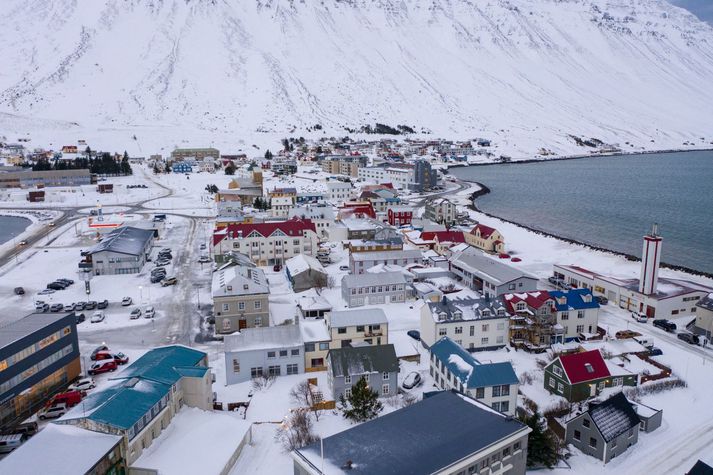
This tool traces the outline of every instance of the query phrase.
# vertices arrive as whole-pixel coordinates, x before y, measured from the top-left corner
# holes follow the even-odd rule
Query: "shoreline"
[[[480,189],[470,194],[468,198],[470,203],[467,208],[484,215],[513,225],[539,235],[553,238],[565,242],[612,255],[624,257],[627,261],[636,262],[641,262],[641,259],[636,256],[626,253],[583,242],[575,239],[563,237],[551,232],[543,231],[499,216],[482,210],[476,204],[476,199],[481,196],[487,195],[491,192],[490,188],[480,182],[462,180],[468,183],[474,184],[480,187]],[[689,274],[713,279],[713,273],[701,271],[684,266],[660,262],[660,266],[667,269],[684,272]]]

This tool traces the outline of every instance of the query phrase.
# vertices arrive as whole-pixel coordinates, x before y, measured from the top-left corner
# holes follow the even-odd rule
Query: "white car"
[[[155,310],[153,306],[146,306],[144,310],[144,317],[147,318],[154,318],[155,316]]]
[[[85,377],[87,378],[82,378],[77,381],[68,387],[68,391],[86,391],[95,388],[95,383],[93,379],[89,377]]]
[[[133,309],[130,314],[130,319],[136,319],[140,318],[142,313],[140,308],[137,307]]]
[[[202,255],[198,260],[199,263],[207,263],[211,262],[211,261],[210,257],[206,255]]]
[[[61,403],[48,407],[46,407],[39,411],[38,414],[39,419],[44,420],[44,419],[57,418],[63,416],[67,411],[67,407],[65,403]]]
[[[132,304],[132,298],[127,296],[122,299],[121,304],[123,306],[128,306]]]
[[[68,305],[64,305],[63,310],[65,312],[69,312],[73,311],[74,307],[74,306],[70,304]]]
[[[648,320],[646,316],[641,314],[637,312],[632,312],[631,317],[637,322],[642,323],[646,323]]]
[[[105,313],[97,311],[93,314],[90,320],[91,323],[98,323],[104,321],[105,317]]]

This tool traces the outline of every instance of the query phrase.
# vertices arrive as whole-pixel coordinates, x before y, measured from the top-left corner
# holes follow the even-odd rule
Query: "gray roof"
[[[224,336],[224,351],[229,352],[256,350],[260,349],[287,348],[302,345],[302,338],[299,325],[291,324],[293,325],[285,325],[266,327],[245,328],[238,333]]]
[[[489,282],[494,282],[500,285],[513,281],[520,278],[528,278],[537,280],[536,277],[503,263],[489,257],[479,251],[469,249],[451,257],[451,262],[459,264],[466,267],[474,274],[480,278]]]
[[[88,251],[88,254],[94,254],[99,252],[106,251],[130,255],[139,256],[145,249],[149,241],[153,240],[154,234],[153,230],[142,229],[129,226],[123,226],[111,231],[102,241]]]
[[[323,439],[324,456],[330,475],[339,473],[393,475],[401,474],[422,475],[435,473],[456,462],[519,432],[524,436],[529,432],[528,428],[518,421],[492,410],[485,405],[451,391],[444,391],[428,397],[417,403]],[[312,467],[315,473],[320,473],[320,442],[296,450],[296,455]],[[353,463],[351,469],[340,469],[349,459]]]
[[[0,327],[0,348],[3,348],[32,334],[37,331],[66,317],[70,313],[33,313],[13,322],[4,325]]]
[[[501,318],[509,318],[510,316],[504,303],[500,298],[489,298],[485,297],[477,298],[452,299],[445,296],[438,302],[428,302],[429,308],[435,321],[439,321],[439,313],[445,313],[445,321],[455,321]],[[489,315],[483,317],[483,310],[489,310]],[[496,313],[500,310],[504,310],[504,314],[500,316]]]
[[[291,208],[288,212],[288,218],[299,217],[303,219],[309,219],[313,220],[322,219],[332,221],[336,218],[332,206],[301,205]]]
[[[249,295],[264,294],[269,294],[269,287],[263,270],[256,267],[249,267],[233,263],[229,263],[221,268],[213,274],[212,287],[212,293],[213,297],[223,297]]]
[[[382,272],[380,273],[368,273],[352,275],[354,274],[345,275],[342,280],[342,285],[348,288],[370,286],[400,284],[406,284],[407,282],[403,272]]]
[[[393,343],[386,345],[375,345],[339,348],[330,350],[328,356],[330,363],[330,368],[333,376],[338,377],[350,375],[360,375],[370,373],[399,372],[399,364]]]
[[[697,304],[698,307],[703,308],[710,311],[713,311],[713,293],[711,293],[699,301]]]
[[[332,311],[329,319],[331,327],[344,327],[361,325],[385,324],[388,322],[385,314],[383,310],[379,308],[372,308],[368,309],[361,309],[341,311]]]
[[[626,398],[622,392],[621,392],[598,404],[591,403],[587,412],[602,435],[607,442],[612,440],[631,429],[639,425],[640,419],[632,405]]]
[[[351,254],[351,258],[355,261],[386,260],[401,259],[422,259],[422,251],[418,250],[394,250],[392,251],[359,252]]]

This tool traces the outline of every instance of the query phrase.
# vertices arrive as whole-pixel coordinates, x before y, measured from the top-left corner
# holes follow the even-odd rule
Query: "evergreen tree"
[[[224,168],[225,175],[234,175],[236,168],[231,162]]]
[[[346,398],[340,394],[340,403],[342,412],[345,417],[356,422],[362,422],[370,420],[375,417],[382,411],[383,407],[381,403],[378,399],[378,394],[369,388],[366,378],[362,377],[352,388],[351,394]]]
[[[535,411],[535,414],[523,418],[522,422],[529,426],[532,430],[528,437],[528,443],[527,464],[528,468],[540,468],[542,467],[553,468],[557,462],[558,458],[558,444],[554,435],[546,426],[539,413]]]
[[[272,152],[268,149],[265,153],[264,158],[267,160],[272,160],[273,156]]]

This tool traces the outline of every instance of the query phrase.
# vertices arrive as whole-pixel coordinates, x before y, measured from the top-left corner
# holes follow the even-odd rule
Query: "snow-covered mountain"
[[[150,131],[173,140],[207,136],[233,138],[266,133],[308,135],[310,128],[319,123],[327,133],[340,133],[372,123],[402,124],[451,138],[487,136],[527,154],[542,146],[565,152],[575,147],[568,134],[596,137],[608,142],[630,141],[648,149],[680,146],[683,140],[713,141],[713,28],[682,9],[658,0],[2,0],[3,26],[0,30],[0,134],[78,129],[85,133],[119,130]]]

